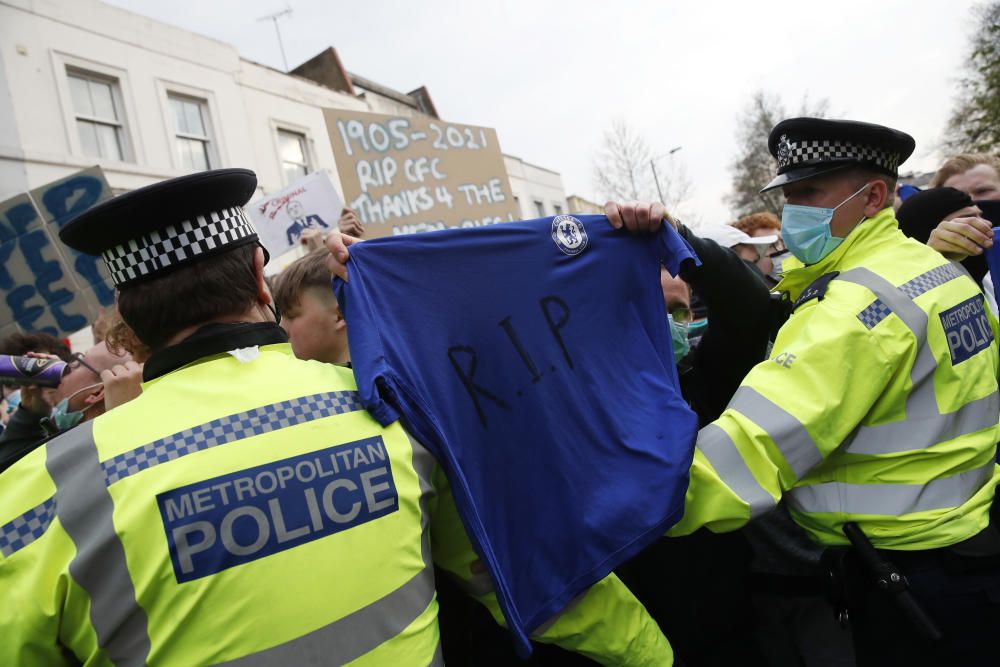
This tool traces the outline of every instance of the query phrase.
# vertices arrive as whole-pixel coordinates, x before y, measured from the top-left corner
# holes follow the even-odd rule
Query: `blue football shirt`
[[[351,357],[362,399],[370,413],[384,425],[399,419],[434,453],[450,481],[461,518],[478,554],[491,572],[502,609],[522,655],[530,653],[529,633],[563,609],[572,599],[664,533],[682,514],[698,421],[680,393],[659,272],[661,262],[675,275],[682,260],[698,261],[689,245],[668,225],[657,235],[633,236],[613,229],[605,216],[562,216],[546,219],[376,239],[352,247],[348,283],[333,282],[348,325]]]

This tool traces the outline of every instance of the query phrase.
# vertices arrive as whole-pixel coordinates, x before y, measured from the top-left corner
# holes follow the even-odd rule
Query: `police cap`
[[[103,256],[116,288],[123,289],[242,245],[259,243],[257,231],[242,208],[255,192],[257,180],[254,172],[246,169],[222,169],[192,174],[158,183],[125,193],[94,206],[66,223],[59,233],[60,239],[68,246],[86,254]]]
[[[760,191],[763,192],[802,180],[853,166],[865,166],[895,177],[900,164],[910,156],[915,146],[914,139],[908,134],[885,126],[855,121],[800,117],[781,121],[771,131],[768,141],[768,149],[778,162],[777,176]]]

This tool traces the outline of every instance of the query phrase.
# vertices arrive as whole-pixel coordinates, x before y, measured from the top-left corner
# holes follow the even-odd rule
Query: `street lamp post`
[[[661,203],[666,204],[656,170],[655,161],[661,158],[671,156],[675,153],[683,148],[682,146],[676,146],[666,153],[650,159],[650,164],[655,183]]]

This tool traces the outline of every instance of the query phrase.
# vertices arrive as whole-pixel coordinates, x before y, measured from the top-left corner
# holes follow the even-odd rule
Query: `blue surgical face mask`
[[[58,402],[53,408],[52,412],[43,422],[43,428],[56,433],[65,431],[78,425],[82,420],[86,411],[98,403],[91,404],[79,411],[69,411],[69,400],[78,394],[91,389],[101,386],[101,382],[93,385],[85,387],[77,391]]]
[[[785,204],[782,211],[781,233],[788,250],[806,265],[815,264],[830,254],[843,242],[843,238],[832,236],[830,224],[836,210],[865,190],[867,183],[857,191],[835,207],[830,208]]]
[[[708,318],[703,319],[691,322],[688,326],[688,335],[689,337],[702,335],[708,324]]]
[[[675,363],[678,363],[687,356],[690,350],[690,345],[688,339],[688,324],[676,322],[673,318],[668,318],[670,323],[672,343]]]

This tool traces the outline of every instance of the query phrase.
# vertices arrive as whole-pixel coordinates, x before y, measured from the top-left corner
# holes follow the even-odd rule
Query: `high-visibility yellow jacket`
[[[460,524],[448,488],[432,457],[397,424],[382,429],[362,408],[350,370],[294,358],[287,344],[261,346],[258,359],[246,364],[227,354],[210,356],[147,383],[138,398],[47,443],[0,476],[0,665],[295,665],[303,664],[424,665],[441,663],[432,559],[460,578],[499,615],[488,577],[471,573],[476,557]],[[606,664],[659,665],[672,663],[671,647],[641,605],[614,576],[603,579],[549,625],[541,638],[581,652]]]
[[[672,533],[683,534],[705,525],[716,531],[732,530],[767,511],[784,495],[794,519],[821,545],[844,544],[843,523],[855,520],[878,548],[905,550],[945,547],[970,537],[987,526],[989,508],[999,477],[994,459],[1000,434],[997,323],[984,307],[981,290],[962,270],[931,249],[902,235],[890,207],[860,224],[831,255],[812,266],[791,261],[777,290],[786,292],[798,305],[776,338],[770,357],[751,370],[722,416],[699,433],[684,517]]]

